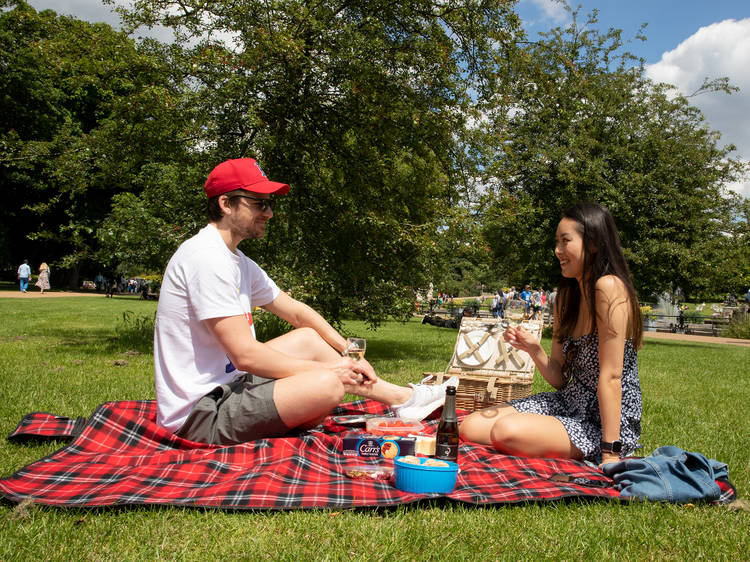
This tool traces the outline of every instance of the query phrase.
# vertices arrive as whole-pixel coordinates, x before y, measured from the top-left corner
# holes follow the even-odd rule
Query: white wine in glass
[[[363,358],[365,354],[366,344],[366,340],[363,338],[355,338],[351,337],[347,339],[347,343],[346,352],[347,356],[353,359],[358,361]]]
[[[506,305],[505,314],[506,319],[511,321],[513,326],[524,320],[526,315],[526,302],[519,299],[510,300]]]

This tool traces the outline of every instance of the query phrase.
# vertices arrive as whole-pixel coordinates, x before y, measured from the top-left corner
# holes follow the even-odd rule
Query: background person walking
[[[31,269],[28,263],[27,258],[19,267],[17,273],[20,288],[20,292],[24,293],[27,292],[27,289],[31,273]]]
[[[50,277],[50,268],[46,262],[42,262],[39,268],[39,274],[38,279],[34,286],[40,287],[41,294],[44,294],[44,291],[50,289],[50,285],[49,281]]]

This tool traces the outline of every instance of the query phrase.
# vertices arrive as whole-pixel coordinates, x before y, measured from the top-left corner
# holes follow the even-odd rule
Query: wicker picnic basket
[[[505,342],[502,336],[505,329],[502,319],[486,319],[465,317],[462,321],[451,361],[444,373],[424,373],[434,377],[426,384],[441,384],[445,379],[455,375],[460,379],[456,394],[456,408],[472,411],[506,402],[512,399],[530,396],[535,366],[531,358],[527,353],[515,349]],[[541,340],[542,321],[528,320],[521,323],[522,327]]]

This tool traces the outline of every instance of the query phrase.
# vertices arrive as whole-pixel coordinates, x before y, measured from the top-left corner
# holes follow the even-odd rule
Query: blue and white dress
[[[539,393],[529,397],[509,401],[517,411],[552,416],[560,420],[567,432],[572,443],[583,453],[585,459],[598,464],[601,460],[600,442],[602,431],[597,391],[599,377],[598,334],[594,333],[575,338],[565,337],[562,343],[563,357],[571,357],[570,380],[562,389],[552,392]],[[623,456],[631,454],[638,445],[641,429],[642,402],[638,372],[637,351],[632,340],[628,339],[625,343],[622,383],[620,438],[623,444]]]

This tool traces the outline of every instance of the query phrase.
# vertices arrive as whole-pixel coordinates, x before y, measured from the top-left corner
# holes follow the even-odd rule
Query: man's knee
[[[319,377],[319,386],[320,394],[319,399],[324,401],[333,407],[337,406],[343,398],[346,392],[343,384],[337,375],[332,371],[324,370]]]
[[[293,330],[297,337],[308,343],[314,343],[325,342],[322,338],[313,328],[307,327],[301,327]]]

